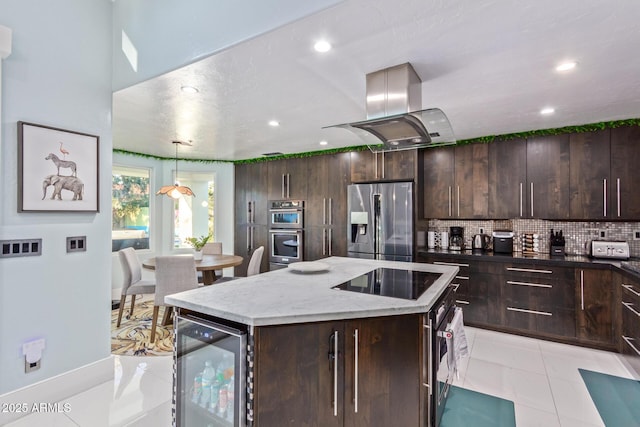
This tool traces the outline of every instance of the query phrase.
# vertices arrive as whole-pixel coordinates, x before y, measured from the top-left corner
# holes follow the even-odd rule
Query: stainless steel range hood
[[[351,131],[360,137],[367,146],[374,152],[403,150],[455,144],[456,140],[449,122],[446,116],[440,109],[434,108],[422,110],[421,89],[421,81],[411,64],[407,63],[385,69],[366,75],[366,100],[367,120],[363,121],[332,126],[327,128],[343,128]]]

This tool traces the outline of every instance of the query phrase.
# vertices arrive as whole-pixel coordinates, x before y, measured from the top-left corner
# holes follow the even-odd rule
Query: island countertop
[[[170,295],[164,298],[167,304],[212,316],[252,326],[261,326],[385,316],[426,312],[437,300],[459,271],[457,267],[428,264],[336,257],[318,260],[329,265],[327,271],[307,274],[295,272],[287,268]],[[380,267],[441,273],[440,277],[416,300],[410,300],[331,289],[335,286]]]

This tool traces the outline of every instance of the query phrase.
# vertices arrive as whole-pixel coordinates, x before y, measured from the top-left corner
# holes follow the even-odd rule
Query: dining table
[[[243,257],[231,254],[204,254],[201,260],[195,260],[196,270],[202,272],[203,284],[206,285],[210,285],[214,283],[217,278],[214,271],[219,270],[240,265],[243,261]],[[155,257],[146,259],[142,263],[143,267],[148,269],[155,270],[156,262]],[[179,254],[178,256],[194,256],[189,254]]]

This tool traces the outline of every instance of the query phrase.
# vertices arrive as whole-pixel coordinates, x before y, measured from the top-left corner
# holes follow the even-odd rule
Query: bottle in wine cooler
[[[223,418],[226,416],[227,409],[228,403],[228,394],[227,385],[222,385],[219,390],[218,411],[218,415]]]
[[[205,367],[202,374],[202,391],[199,404],[202,408],[206,408],[210,405],[210,401],[211,385],[212,384],[216,374],[216,370],[212,365],[212,361],[205,361]]]
[[[192,396],[192,402],[195,403],[199,403],[202,391],[202,371],[195,376],[194,381]]]
[[[219,392],[221,385],[220,379],[220,375],[216,375],[216,377],[211,385],[210,399],[210,403],[208,409],[212,413],[216,413],[218,406],[219,396]]]
[[[227,398],[228,402],[227,407],[227,420],[233,422],[234,418],[234,408],[235,402],[234,387],[235,389],[234,380],[234,376],[232,376],[228,384],[227,389]]]

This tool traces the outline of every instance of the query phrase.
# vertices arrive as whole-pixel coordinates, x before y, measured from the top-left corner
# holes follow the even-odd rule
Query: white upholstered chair
[[[207,242],[203,248],[203,255],[219,255],[223,253],[222,248],[222,242]],[[223,276],[223,271],[221,270],[215,270],[215,274],[218,278]]]
[[[163,323],[165,323],[170,315],[171,309],[164,301],[164,296],[197,288],[198,284],[194,257],[190,255],[188,256],[160,256],[156,257],[156,289],[154,301],[151,336],[149,341],[154,342],[159,310],[160,306],[165,306],[165,310]]]
[[[248,265],[247,270],[247,277],[259,274],[260,272],[260,268],[264,251],[264,246],[260,246],[260,247],[256,249],[253,253]],[[220,283],[235,280],[241,277],[223,277],[219,279],[214,283]]]
[[[122,317],[127,295],[131,295],[131,306],[130,313],[133,314],[134,307],[135,303],[136,295],[149,294],[155,293],[156,285],[155,281],[151,280],[142,280],[142,272],[140,264],[133,248],[129,247],[118,251],[124,277],[118,316],[117,323],[117,327],[120,327]]]

